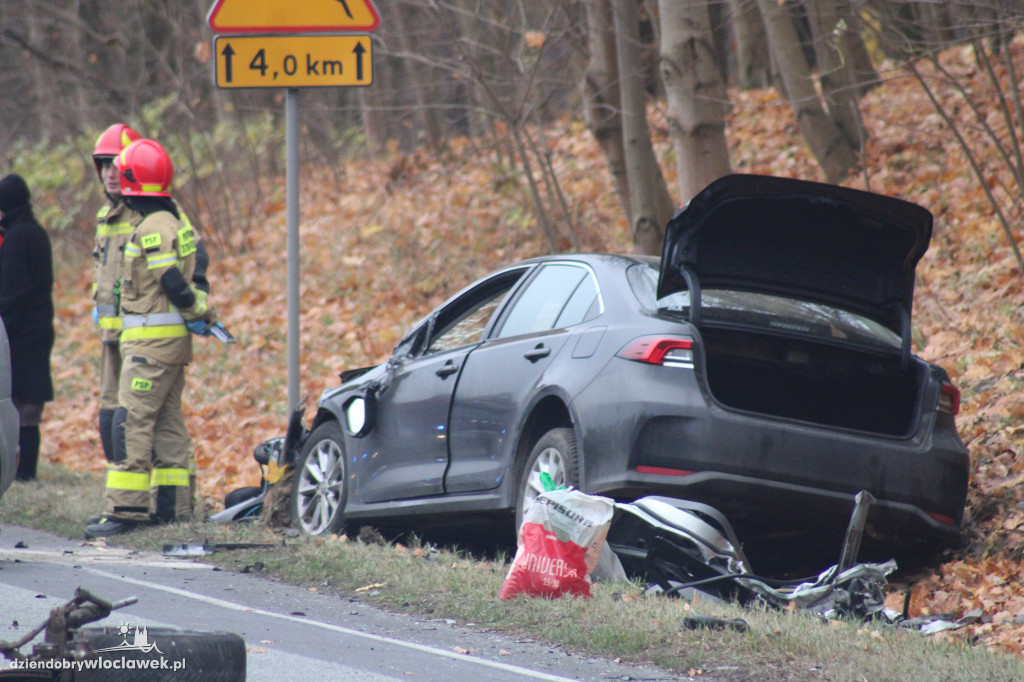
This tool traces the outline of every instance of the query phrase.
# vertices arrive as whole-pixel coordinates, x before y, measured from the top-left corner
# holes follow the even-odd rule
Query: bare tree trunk
[[[852,70],[843,53],[840,37],[850,31],[840,10],[841,0],[819,0],[805,4],[814,39],[813,43],[818,66],[820,83],[828,113],[842,132],[849,145],[855,149],[862,149],[865,135],[858,107],[859,89],[853,78]]]
[[[49,142],[53,131],[57,128],[56,117],[57,107],[52,106],[53,102],[51,84],[52,78],[40,59],[30,59],[29,64],[31,89],[33,94],[35,116],[39,118],[36,127],[40,135],[39,139],[45,142]],[[37,13],[29,11],[26,15],[28,30],[28,42],[33,45],[48,45],[47,28]]]
[[[646,99],[641,72],[640,44],[636,2],[632,0],[612,0],[617,40],[618,65],[622,90],[624,145],[632,211],[630,218],[634,247],[638,253],[657,254],[661,252],[664,228],[673,211],[673,204],[652,146],[646,115]]]
[[[784,7],[780,7],[776,0],[759,0],[770,44],[788,99],[796,114],[798,125],[803,136],[829,182],[836,183],[844,179],[857,164],[857,157],[854,149],[833,119],[829,117],[819,98],[792,19]]]
[[[446,147],[447,141],[443,130],[438,107],[428,99],[428,90],[431,84],[428,74],[428,69],[419,61],[404,59],[410,87],[416,109],[431,145],[436,151]],[[412,26],[422,26],[420,9],[411,3],[400,4],[394,14],[399,44],[402,52],[410,55],[423,53],[418,47],[418,34],[412,31]]]
[[[739,87],[745,89],[763,88],[771,85],[771,60],[766,31],[756,0],[729,0],[736,45],[736,76]]]
[[[603,153],[617,191],[625,215],[632,216],[628,175],[627,177],[621,112],[622,106],[614,28],[614,20],[610,0],[589,0],[587,9],[590,58],[582,84],[587,124]]]
[[[728,108],[726,89],[721,79],[710,40],[711,28],[706,6],[699,3],[681,3],[676,0],[660,0],[661,36],[661,73],[668,100],[669,123],[676,155],[680,203],[684,204],[714,180],[730,172],[729,153],[725,133],[725,118]]]
[[[497,3],[485,3],[478,0],[451,0],[451,11],[455,11],[460,33],[460,49],[464,62],[464,67],[470,70],[475,108],[472,123],[471,134],[484,135],[489,128],[487,112],[502,110],[503,104],[499,97],[514,98],[517,81],[510,57],[515,49],[511,44],[513,34],[521,33],[519,13],[502,12]]]
[[[839,20],[846,28],[838,35],[839,45],[839,51],[845,61],[847,69],[850,73],[850,80],[857,87],[859,95],[864,95],[881,81],[863,39],[864,27],[855,7],[851,4],[850,0],[836,0],[839,16]]]

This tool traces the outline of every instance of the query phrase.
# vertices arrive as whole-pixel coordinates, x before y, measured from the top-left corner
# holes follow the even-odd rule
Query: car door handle
[[[457,372],[459,368],[454,362],[448,361],[440,368],[436,370],[435,374],[443,379]]]
[[[534,349],[525,353],[524,357],[532,362],[535,362],[540,359],[546,357],[551,354],[551,349],[546,347],[542,344],[538,344]]]

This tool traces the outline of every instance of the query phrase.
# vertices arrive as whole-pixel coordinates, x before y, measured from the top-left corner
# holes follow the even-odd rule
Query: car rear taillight
[[[618,353],[619,357],[636,361],[665,366],[693,368],[693,342],[691,338],[680,337],[646,336],[633,340]]]
[[[960,412],[961,394],[958,388],[945,381],[942,386],[938,404],[938,410],[942,412],[955,416]]]

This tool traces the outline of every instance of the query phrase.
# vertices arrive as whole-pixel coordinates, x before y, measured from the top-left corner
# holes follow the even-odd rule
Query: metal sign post
[[[287,239],[287,353],[288,375],[287,393],[289,410],[295,409],[300,397],[300,333],[299,318],[300,302],[299,298],[300,276],[299,201],[299,164],[298,141],[299,132],[298,117],[298,88],[287,88],[286,93],[286,165]]]

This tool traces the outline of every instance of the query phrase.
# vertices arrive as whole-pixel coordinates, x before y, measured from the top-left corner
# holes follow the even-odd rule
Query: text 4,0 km
[[[368,35],[301,36],[275,36],[217,36],[214,40],[214,53],[216,57],[216,85],[223,88],[285,87],[314,87],[372,85],[372,41]]]

